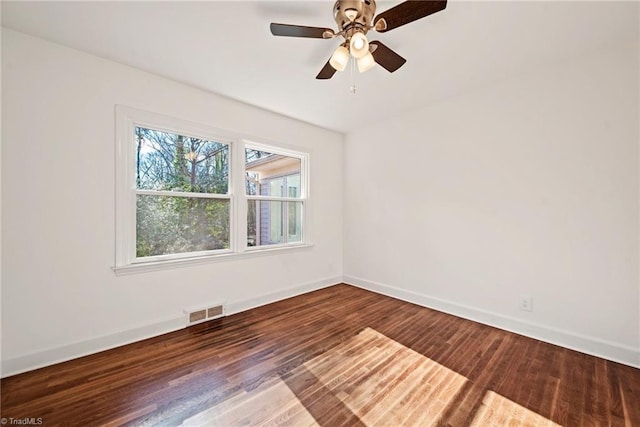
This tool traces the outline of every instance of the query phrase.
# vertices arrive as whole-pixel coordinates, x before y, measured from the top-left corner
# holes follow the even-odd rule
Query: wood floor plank
[[[527,338],[347,285],[341,284],[118,348],[1,380],[1,416],[7,418],[42,417],[45,426],[108,425],[154,426],[163,425],[214,425],[239,425],[246,422],[272,426],[403,425],[487,425],[640,426],[640,370]]]

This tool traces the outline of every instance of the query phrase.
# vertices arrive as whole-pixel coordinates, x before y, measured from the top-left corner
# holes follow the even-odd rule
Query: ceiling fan
[[[350,57],[355,58],[359,72],[364,72],[370,69],[377,63],[390,72],[394,72],[407,61],[380,41],[368,41],[366,35],[369,30],[373,29],[378,32],[383,33],[420,19],[445,9],[447,4],[447,0],[406,1],[395,6],[376,16],[376,0],[337,0],[333,7],[334,17],[339,29],[337,32],[329,28],[313,27],[275,23],[271,23],[270,28],[272,35],[279,36],[330,39],[340,35],[344,38],[344,42],[340,44],[331,57],[316,77],[316,79],[329,79],[338,71],[344,71]]]

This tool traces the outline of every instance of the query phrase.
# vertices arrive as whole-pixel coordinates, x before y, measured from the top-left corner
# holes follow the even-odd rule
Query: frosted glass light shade
[[[361,32],[357,32],[352,35],[350,42],[350,51],[352,56],[357,59],[364,57],[369,51],[369,44],[367,39],[365,35]]]
[[[334,52],[329,61],[330,65],[337,71],[343,71],[348,63],[349,57],[349,52],[347,48],[341,45]]]
[[[369,52],[367,52],[367,54],[361,58],[357,59],[357,64],[359,72],[361,73],[365,72],[369,70],[375,66],[375,61],[373,55]]]

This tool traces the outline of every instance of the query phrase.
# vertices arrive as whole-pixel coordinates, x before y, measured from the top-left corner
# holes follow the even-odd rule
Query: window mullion
[[[303,202],[306,200],[303,198],[281,197],[277,196],[257,196],[251,195],[246,197],[247,200],[251,200],[272,201],[295,202]]]
[[[139,195],[162,196],[174,197],[197,198],[204,198],[229,199],[232,197],[228,194],[205,193],[191,192],[165,191],[136,189],[135,192]]]
[[[246,251],[247,245],[247,202],[245,186],[245,160],[244,145],[243,141],[239,140],[232,144],[231,180],[230,180],[232,199],[233,199],[232,226],[233,250],[237,252],[242,252]]]

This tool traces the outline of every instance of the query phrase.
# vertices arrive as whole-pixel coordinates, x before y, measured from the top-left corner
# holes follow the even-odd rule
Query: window
[[[248,202],[247,217],[247,245],[252,246],[259,246],[298,242],[302,240],[302,224],[304,208],[304,196],[301,186],[301,171],[303,158],[274,151],[263,151],[269,148],[261,148],[257,146],[246,146],[245,151],[245,158],[246,190]]]
[[[160,268],[187,262],[201,262],[218,257],[304,245],[306,232],[305,215],[307,199],[308,154],[260,143],[248,142],[238,135],[134,109],[118,106],[116,110],[118,140],[116,162],[116,271]]]
[[[135,166],[136,188],[136,259],[173,254],[230,249],[230,197],[228,193],[229,147],[227,143],[135,126],[136,157]]]

